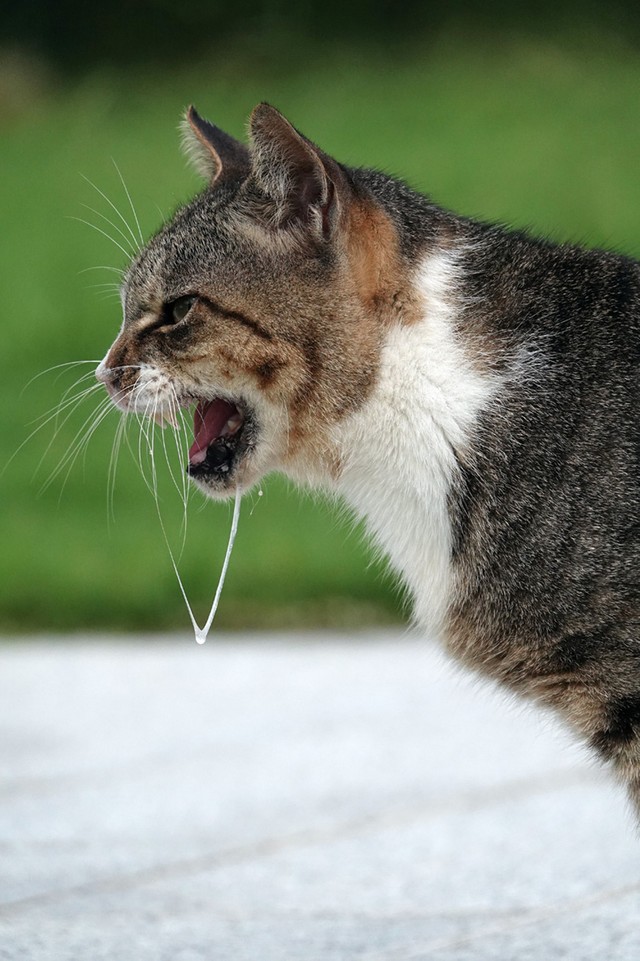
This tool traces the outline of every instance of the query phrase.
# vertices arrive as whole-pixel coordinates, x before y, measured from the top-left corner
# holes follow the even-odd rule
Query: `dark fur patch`
[[[640,694],[617,698],[608,703],[605,712],[605,726],[592,737],[592,746],[607,760],[616,760],[632,742],[640,738]]]
[[[609,637],[606,631],[595,631],[571,634],[564,636],[553,645],[549,657],[549,666],[552,671],[560,673],[566,673],[579,672],[594,663],[598,663],[610,647]]]
[[[262,387],[266,389],[275,381],[278,373],[282,367],[281,363],[274,359],[270,359],[262,362],[255,369],[256,376]]]
[[[205,303],[212,313],[216,313],[233,320],[248,328],[253,333],[260,338],[269,342],[273,340],[273,335],[259,322],[253,318],[248,317],[245,313],[225,308],[216,303],[212,300],[204,295],[200,295],[200,300]]]

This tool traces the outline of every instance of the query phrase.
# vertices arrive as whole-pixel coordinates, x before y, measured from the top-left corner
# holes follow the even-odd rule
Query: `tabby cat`
[[[464,663],[553,708],[614,767],[640,808],[640,265],[622,255],[549,242],[452,214],[387,175],[338,163],[302,135],[273,107],[260,103],[251,116],[248,148],[189,109],[184,126],[188,150],[209,185],[153,237],[128,268],[123,285],[124,326],[96,373],[120,409],[174,420],[177,408],[196,406],[188,470],[196,485],[217,499],[254,486],[268,471],[279,470],[301,483],[336,491],[364,521],[410,591],[419,623],[439,632],[451,653]]]

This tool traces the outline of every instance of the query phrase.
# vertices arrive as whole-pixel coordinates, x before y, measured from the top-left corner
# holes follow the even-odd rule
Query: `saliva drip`
[[[189,602],[172,552],[167,541],[170,555],[175,574],[192,623],[196,642],[201,645],[205,643],[217,610],[225,579],[237,531],[242,495],[241,489],[237,486],[235,496],[234,507],[228,544],[217,587],[209,615],[203,628],[198,625]]]

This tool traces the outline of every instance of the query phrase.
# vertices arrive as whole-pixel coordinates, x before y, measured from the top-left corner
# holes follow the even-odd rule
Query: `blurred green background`
[[[78,448],[102,398],[96,392],[47,421],[56,408],[91,383],[92,366],[102,357],[121,323],[117,294],[108,287],[127,258],[102,232],[111,233],[124,248],[127,231],[112,204],[133,224],[133,215],[118,170],[124,178],[146,236],[200,185],[179,154],[177,125],[185,105],[193,101],[201,112],[239,138],[253,104],[268,99],[321,146],[344,162],[382,167],[462,213],[523,226],[550,237],[610,247],[640,256],[640,69],[638,4],[469,4],[379,4],[239,3],[231,10],[219,2],[154,0],[93,6],[73,1],[43,2],[7,6],[0,21],[0,258],[3,332],[0,417],[2,425],[0,628],[4,633],[50,630],[187,628],[188,622],[153,502],[134,457],[123,443],[111,494],[111,450],[120,416],[109,412],[86,446]],[[217,624],[223,628],[379,624],[403,617],[401,594],[337,507],[297,492],[276,478],[264,484],[264,496],[247,497]],[[206,503],[193,495],[180,567],[197,616],[205,620],[226,545],[230,507]],[[170,541],[180,553],[182,505],[167,468],[159,469],[160,507]],[[132,449],[139,449],[136,423],[127,430]],[[42,371],[76,360],[91,364]]]

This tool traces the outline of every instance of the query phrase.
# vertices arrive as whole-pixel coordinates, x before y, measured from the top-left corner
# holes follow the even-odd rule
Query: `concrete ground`
[[[346,638],[328,634],[297,638],[264,636],[234,641],[213,635],[202,649],[186,638],[18,642],[0,645],[0,958],[15,961],[454,961],[637,961],[640,957],[640,844],[623,794],[555,722],[456,672],[428,641],[392,633]]]

